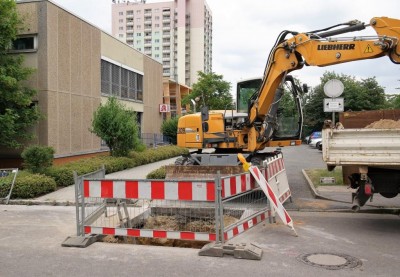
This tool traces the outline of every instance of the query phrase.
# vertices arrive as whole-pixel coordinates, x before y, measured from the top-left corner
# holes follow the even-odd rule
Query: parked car
[[[320,131],[314,131],[316,132],[312,132],[308,137],[307,135],[306,140],[307,144],[309,144],[311,140],[311,139],[318,138],[322,138],[322,132]]]
[[[310,147],[319,148],[320,143],[321,145],[322,139],[323,138],[313,138],[315,139],[311,139],[309,145]]]

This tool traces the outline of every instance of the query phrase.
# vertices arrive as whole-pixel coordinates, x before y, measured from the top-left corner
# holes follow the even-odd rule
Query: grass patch
[[[340,167],[336,167],[333,171],[329,171],[326,169],[305,169],[306,173],[313,183],[315,187],[322,186],[326,185],[324,184],[320,184],[320,178],[323,177],[334,177],[336,181],[336,185],[343,185],[342,168]]]

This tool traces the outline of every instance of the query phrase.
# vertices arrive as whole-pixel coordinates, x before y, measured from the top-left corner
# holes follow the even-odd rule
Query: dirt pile
[[[396,120],[382,119],[381,120],[374,122],[366,126],[365,128],[374,129],[400,129],[400,120]]]
[[[180,231],[202,232],[209,233],[215,233],[215,220],[195,220],[187,223],[183,217],[175,216],[152,216],[147,219],[145,224],[141,229],[157,230]],[[194,248],[200,248],[208,242],[169,239],[163,238],[134,238],[130,237],[126,238],[122,237],[106,236],[103,240],[103,242],[114,243],[124,243],[148,245]],[[224,217],[224,227],[228,226],[238,221],[238,219],[234,217],[226,215]]]

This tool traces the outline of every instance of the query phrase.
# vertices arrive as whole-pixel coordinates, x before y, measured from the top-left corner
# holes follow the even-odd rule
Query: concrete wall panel
[[[81,64],[82,56],[82,22],[78,18],[72,17],[70,21],[70,26],[71,30],[73,30],[70,34],[71,43],[70,44],[72,52],[73,50],[73,55],[70,55],[71,64],[71,93],[76,94],[81,94],[82,78],[82,62]]]
[[[59,107],[58,112],[58,116],[60,120],[58,123],[58,149],[57,154],[61,155],[66,154],[71,154],[71,117],[72,113],[71,106],[71,95],[68,93],[59,93],[58,98],[59,103],[58,104]]]

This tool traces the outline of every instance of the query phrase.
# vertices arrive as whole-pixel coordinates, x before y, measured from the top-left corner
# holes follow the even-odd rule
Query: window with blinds
[[[143,101],[143,76],[135,72],[121,67],[117,65],[101,59],[101,94],[109,96],[114,96],[118,98],[139,101]]]

